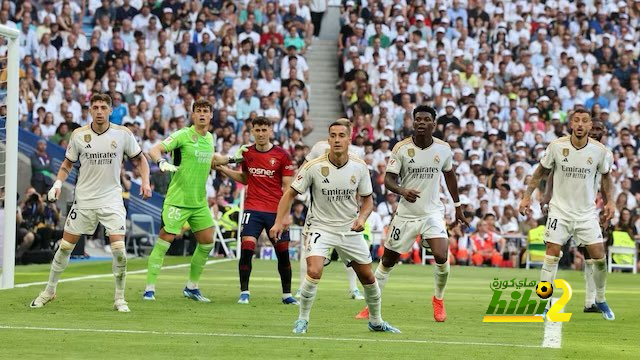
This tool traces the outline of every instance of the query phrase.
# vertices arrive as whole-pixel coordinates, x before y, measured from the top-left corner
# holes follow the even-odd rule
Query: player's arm
[[[601,189],[605,200],[604,214],[605,218],[605,224],[603,225],[608,225],[609,222],[613,217],[615,213],[615,204],[613,200],[613,196],[614,186],[612,177],[610,172],[602,175],[601,185]]]
[[[351,228],[352,231],[361,232],[364,230],[365,224],[367,220],[374,208],[373,198],[371,194],[365,196],[361,196],[361,203],[358,217],[354,223]]]
[[[222,155],[218,153],[214,153],[211,166],[212,169],[216,169],[217,166],[226,165],[234,163],[239,163],[243,161],[243,156],[244,152],[248,151],[248,145],[241,145],[233,156],[229,155]]]
[[[161,156],[169,151],[165,143],[169,138],[164,141],[158,143],[151,148],[148,153],[150,158],[153,162],[158,164],[160,170],[163,172],[169,171],[170,172],[174,172],[178,170],[178,167],[166,161],[166,160]],[[148,163],[147,166],[148,169]]]
[[[456,218],[460,223],[467,226],[469,225],[462,211],[461,203],[460,203],[458,190],[457,179],[456,175],[453,169],[444,172],[445,181],[449,192],[451,195],[454,202]]]
[[[282,179],[282,187],[283,193],[287,191],[288,188],[289,190],[293,181],[293,176],[283,176]]]
[[[551,199],[553,191],[553,172],[550,171],[550,172],[547,178],[544,195],[541,204],[543,207],[543,211],[545,211],[545,208],[549,203]]]
[[[414,189],[407,189],[403,187],[398,184],[398,174],[392,173],[387,171],[385,175],[385,181],[384,179],[385,188],[392,192],[402,196],[406,200],[412,203],[416,201],[419,196],[420,192]]]
[[[216,169],[217,170],[223,173],[235,181],[246,185],[247,183],[247,176],[246,172],[242,171],[233,170],[226,166],[217,166]]]
[[[140,189],[140,194],[143,199],[149,199],[152,195],[150,184],[150,170],[148,161],[145,155],[140,151],[139,155],[132,159],[137,159],[137,167],[141,176],[142,182]]]
[[[528,211],[531,201],[531,197],[533,193],[538,187],[542,179],[548,177],[551,171],[551,168],[545,168],[541,163],[536,169],[533,174],[528,186],[520,203],[519,208],[520,213],[523,215]]]
[[[269,234],[270,239],[280,239],[281,235],[284,230],[285,226],[285,222],[290,213],[292,204],[295,198],[299,193],[290,186],[289,189],[285,192],[280,200],[278,205],[277,214],[274,226],[270,229]]]
[[[62,184],[65,182],[73,168],[73,163],[69,159],[65,157],[65,158],[61,165],[57,174],[56,179],[52,187],[49,191],[47,195],[47,200],[51,202],[56,201],[59,197],[61,190]]]

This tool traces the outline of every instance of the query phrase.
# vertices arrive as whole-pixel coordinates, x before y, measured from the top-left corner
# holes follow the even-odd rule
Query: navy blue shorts
[[[275,223],[277,213],[272,213],[249,210],[245,210],[243,214],[242,224],[241,237],[249,236],[258,239],[264,229],[268,237],[268,233]],[[281,241],[289,241],[290,239],[288,229],[282,233]]]

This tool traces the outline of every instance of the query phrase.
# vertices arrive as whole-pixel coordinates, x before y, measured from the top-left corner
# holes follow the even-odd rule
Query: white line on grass
[[[561,348],[562,340],[562,330],[563,322],[555,322],[545,321],[544,326],[544,330],[542,346],[544,348]],[[556,302],[552,299],[550,302],[550,307]],[[564,312],[564,309],[562,309],[558,312],[560,313]]]
[[[60,280],[59,283],[79,281],[93,279],[102,278],[113,277],[112,273],[107,274],[91,275],[69,278]],[[23,288],[38,285],[45,285],[49,282],[45,281],[40,282],[33,282],[29,283],[17,284],[13,287],[18,288]],[[190,263],[176,265],[166,266],[161,269],[168,270],[181,268],[190,266]],[[211,264],[220,263],[231,261],[236,259],[223,259],[219,260],[213,260],[207,261],[207,265]],[[143,274],[147,272],[147,269],[141,269],[143,270],[129,271],[127,273],[128,275]]]
[[[540,348],[540,346],[519,344],[472,342],[407,339],[402,339],[356,338],[344,338],[301,336],[270,335],[250,334],[218,333],[177,332],[163,331],[132,330],[120,329],[94,329],[72,328],[40,327],[0,325],[0,329],[13,330],[29,330],[42,331],[65,332],[107,333],[149,335],[184,336],[220,337],[239,338],[269,339],[278,340],[320,340],[346,342],[374,342],[397,343],[426,344],[463,345],[494,346],[524,348]]]

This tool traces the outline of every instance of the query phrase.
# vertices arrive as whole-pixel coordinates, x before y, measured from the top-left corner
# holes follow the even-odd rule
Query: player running
[[[585,298],[584,313],[599,313],[601,312],[595,304],[595,300],[596,294],[594,278],[594,261],[590,256],[583,243],[578,248],[580,252],[585,258],[584,274],[585,284]],[[548,204],[551,198],[553,190],[553,171],[551,171],[547,179],[544,198],[541,204],[544,213],[548,214]],[[592,127],[589,133],[589,137],[599,142],[601,142],[604,132],[604,124],[599,119],[592,119]],[[600,174],[597,174],[595,186],[597,190],[601,183],[600,178]],[[605,190],[601,188],[601,194],[605,195]],[[604,203],[608,200],[604,199]]]
[[[349,298],[356,300],[364,300],[364,298],[357,286],[357,277],[355,272],[352,268],[345,265],[345,269],[349,285]],[[330,149],[329,141],[323,140],[317,142],[311,149],[305,158],[303,166],[307,163],[328,153]],[[349,153],[355,155],[359,160],[364,160],[364,149],[354,145],[350,144],[348,149]],[[306,261],[300,261],[300,283],[302,284],[306,275]],[[335,121],[338,123],[348,127],[350,132],[352,127],[351,122],[347,118],[342,118]],[[301,251],[301,259],[303,259],[305,249],[302,246]],[[326,259],[326,267],[331,261],[331,256]],[[298,299],[300,296],[300,288],[295,295]],[[305,237],[306,231],[303,231]]]
[[[80,161],[80,166],[73,204],[66,219],[63,236],[53,259],[47,286],[30,304],[30,308],[40,308],[55,299],[58,280],[68,265],[71,254],[81,235],[94,233],[99,222],[105,227],[108,236],[113,257],[112,269],[115,280],[114,310],[121,312],[129,312],[130,310],[124,296],[127,260],[124,238],[126,231],[126,212],[122,197],[122,187],[120,179],[121,165],[125,155],[130,159],[137,159],[142,181],[140,192],[144,200],[152,196],[149,181],[149,165],[131,131],[124,127],[112,124],[108,120],[112,110],[112,100],[107,94],[96,94],[91,97],[89,110],[93,122],[73,131],[61,166],[54,184],[47,194],[48,201],[55,202],[59,197],[63,185],[76,162]]]
[[[588,135],[592,127],[591,113],[584,109],[576,109],[569,117],[572,135],[560,138],[550,143],[532,178],[519,206],[520,214],[530,212],[531,196],[543,178],[553,171],[554,191],[550,202],[549,213],[545,230],[546,253],[541,272],[541,281],[553,282],[556,277],[561,248],[572,236],[578,246],[585,245],[594,265],[593,275],[596,291],[595,303],[606,320],[614,320],[615,316],[606,301],[605,294],[607,271],[603,239],[595,203],[597,190],[595,186],[598,174],[602,175],[602,187],[607,201],[604,208],[605,224],[611,219],[616,208],[612,199],[613,183],[610,175],[613,159],[612,153],[596,140],[590,139]],[[543,314],[546,318],[547,308]]]
[[[445,322],[446,314],[443,298],[450,269],[448,257],[448,238],[444,216],[444,206],[440,199],[440,184],[442,173],[455,205],[457,222],[467,224],[459,201],[457,181],[452,162],[452,151],[448,144],[432,136],[436,126],[436,110],[431,107],[422,105],[413,109],[414,127],[414,135],[396,144],[389,159],[385,176],[385,187],[392,192],[402,196],[392,220],[382,259],[375,274],[382,291],[387,281],[390,273],[402,254],[411,250],[417,235],[421,237],[423,246],[427,242],[432,251],[436,263],[434,269],[435,294],[432,298],[434,319],[438,322]],[[365,308],[355,318],[367,318],[371,308]],[[398,176],[401,180],[398,185]]]
[[[293,165],[287,153],[280,147],[270,142],[273,130],[271,121],[264,117],[257,117],[252,123],[251,132],[255,140],[255,144],[249,147],[242,164],[242,171],[235,171],[223,166],[217,168],[237,182],[248,185],[244,206],[241,236],[241,253],[238,266],[241,291],[238,304],[249,304],[250,293],[249,284],[252,267],[252,263],[257,241],[263,230],[269,231],[274,224],[276,217],[278,203],[282,196],[283,190],[290,187],[294,173]],[[282,303],[287,304],[299,305],[298,301],[291,295],[291,286],[292,274],[289,256],[289,236],[288,231],[284,231],[280,239],[270,238],[276,252],[282,288]]]
[[[365,299],[371,309],[368,326],[371,331],[378,331],[399,333],[400,331],[381,319],[381,297],[379,288],[370,266],[371,260],[369,249],[362,235],[367,218],[373,209],[372,188],[369,172],[365,163],[348,153],[350,134],[349,127],[335,121],[329,127],[329,136],[330,152],[308,163],[300,170],[291,186],[284,194],[279,203],[276,221],[270,232],[270,237],[280,239],[294,198],[310,188],[312,194],[309,214],[306,220],[308,233],[305,239],[307,270],[307,275],[301,287],[301,300],[299,318],[295,323],[293,333],[307,333],[309,315],[322,274],[325,258],[329,257],[331,249],[335,248],[343,261],[353,267],[364,287]],[[362,205],[358,206],[357,195],[361,197]]]
[[[193,105],[191,117],[192,126],[181,129],[154,146],[149,152],[151,159],[158,164],[161,171],[173,172],[162,210],[162,227],[155,245],[148,259],[147,283],[143,297],[144,300],[155,300],[155,285],[164,260],[165,255],[176,236],[182,233],[183,226],[187,221],[198,243],[191,259],[189,279],[183,291],[184,296],[199,302],[211,302],[201,294],[198,284],[209,254],[213,248],[214,222],[208,206],[206,192],[206,183],[211,169],[218,165],[242,162],[242,152],[247,149],[241,147],[234,157],[214,153],[215,146],[213,136],[208,130],[213,113],[213,106],[208,100],[197,100]],[[166,161],[161,154],[172,152],[173,165]]]

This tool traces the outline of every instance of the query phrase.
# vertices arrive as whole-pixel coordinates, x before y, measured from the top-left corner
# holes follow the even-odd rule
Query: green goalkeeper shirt
[[[172,175],[165,200],[165,204],[185,208],[196,208],[208,206],[206,191],[206,184],[211,168],[211,164],[215,149],[214,140],[212,134],[208,132],[203,136],[196,132],[195,127],[191,126],[177,131],[162,141],[167,152],[172,152],[173,164],[179,167]]]

